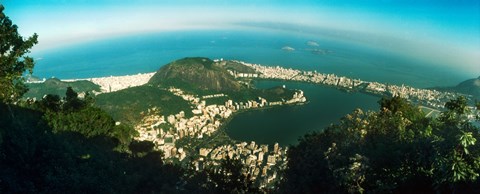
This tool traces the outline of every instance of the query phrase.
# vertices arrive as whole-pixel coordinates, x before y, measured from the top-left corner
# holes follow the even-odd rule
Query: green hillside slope
[[[56,78],[51,78],[42,83],[31,83],[27,84],[30,90],[24,95],[24,98],[29,98],[27,97],[41,99],[44,95],[49,94],[53,94],[58,95],[64,98],[67,87],[72,87],[72,89],[79,93],[84,92],[100,91],[100,86],[97,85],[89,81],[84,80],[80,81],[70,82],[65,82],[60,80]]]
[[[110,113],[115,120],[131,122],[135,122],[141,120],[141,112],[146,112],[148,108],[157,107],[160,109],[160,113],[164,115],[176,114],[183,110],[187,116],[191,114],[191,108],[187,101],[186,101],[180,97],[174,95],[168,91],[151,86],[145,85],[143,86],[134,87],[114,92],[101,94],[96,97],[96,105]]]
[[[170,63],[164,66],[150,79],[149,83],[156,86],[167,87],[171,86],[195,93],[198,91],[239,91],[242,87],[227,70],[224,66],[207,58],[196,57],[194,58],[185,58]]]

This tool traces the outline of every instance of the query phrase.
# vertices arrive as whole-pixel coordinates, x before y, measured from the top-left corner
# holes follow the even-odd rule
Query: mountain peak
[[[227,70],[224,66],[208,58],[200,57],[190,57],[174,61],[160,68],[154,76],[150,79],[149,84],[164,87],[169,87],[171,86],[183,89],[189,91],[237,91],[241,89],[241,84],[235,80],[235,79]]]

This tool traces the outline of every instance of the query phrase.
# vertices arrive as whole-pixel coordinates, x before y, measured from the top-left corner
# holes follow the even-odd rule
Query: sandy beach
[[[132,87],[138,86],[146,84],[155,73],[156,72],[153,72],[149,73],[141,73],[133,75],[118,76],[100,77],[96,78],[74,79],[66,79],[61,81],[63,81],[70,82],[84,80],[90,81],[100,86],[101,90],[101,93],[104,93],[113,92],[127,88]]]

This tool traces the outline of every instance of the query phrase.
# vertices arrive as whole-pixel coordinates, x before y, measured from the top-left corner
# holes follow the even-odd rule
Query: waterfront
[[[379,106],[377,102],[380,98],[375,96],[361,93],[351,93],[342,91],[332,87],[303,83],[279,81],[258,81],[255,87],[262,88],[266,88],[280,85],[284,85],[288,88],[303,90],[305,95],[309,102],[303,105],[293,106],[284,106],[261,110],[249,111],[240,113],[234,116],[232,120],[226,125],[225,129],[229,136],[236,140],[247,141],[255,141],[261,144],[273,144],[277,142],[284,146],[291,144],[296,144],[298,138],[306,133],[314,130],[318,131],[331,124],[339,121],[340,118],[346,114],[350,113],[356,108],[360,108],[364,110],[377,110]]]
[[[365,110],[376,110],[378,106],[379,96],[393,96],[398,95],[416,104],[442,108],[445,102],[456,97],[456,93],[440,92],[414,88],[407,86],[399,86],[365,81],[343,77],[339,77],[333,74],[325,74],[309,71],[304,71],[276,66],[272,67],[238,61],[232,61],[255,69],[258,73],[245,73],[229,71],[236,79],[257,79],[255,86],[263,89],[281,86],[285,87],[288,85],[294,87],[291,89],[300,89],[300,95],[295,94],[292,102],[283,100],[287,104],[298,102],[305,102],[305,98],[301,99],[305,90],[314,97],[305,96],[316,104],[312,107],[308,102],[303,106],[308,108],[289,107],[285,108],[275,107],[269,110],[263,110],[258,113],[244,113],[239,115],[248,115],[238,118],[234,117],[233,122],[222,123],[223,128],[236,140],[245,141],[253,140],[263,144],[272,144],[279,142],[283,145],[296,144],[296,140],[308,132],[321,130],[357,108]],[[146,83],[153,73],[135,75],[86,79],[102,86],[102,92],[109,92],[106,88],[113,91]],[[253,101],[246,104],[233,104],[225,101],[228,111],[221,114],[221,118],[227,118],[232,113],[230,109],[257,108],[258,103]],[[218,97],[223,97],[225,94],[213,94],[201,97],[202,99]],[[193,103],[197,105],[200,101],[194,97],[187,96],[186,100],[196,99]],[[193,110],[193,114],[200,114],[204,110]],[[222,63],[223,60],[214,59],[215,62]],[[277,102],[270,102],[269,105],[277,105]],[[233,126],[233,130],[228,130]]]

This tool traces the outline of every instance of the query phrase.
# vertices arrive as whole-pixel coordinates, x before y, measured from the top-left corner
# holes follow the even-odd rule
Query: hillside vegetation
[[[29,89],[25,95],[24,93],[24,98],[34,98],[41,99],[44,95],[49,94],[59,95],[61,97],[65,97],[65,93],[68,87],[70,87],[74,90],[80,93],[83,92],[90,92],[95,91],[100,92],[100,86],[97,85],[89,81],[84,80],[72,82],[65,82],[60,80],[56,78],[51,78],[42,83],[28,83],[27,85]]]
[[[219,63],[225,66],[223,67],[228,70],[244,73],[257,73],[256,70],[248,66],[246,66],[240,63],[235,61],[230,61],[231,60],[227,61],[223,61]]]
[[[122,121],[135,122],[140,120],[142,116],[140,113],[145,112],[150,108],[157,107],[160,109],[160,113],[163,115],[177,114],[181,111],[185,111],[186,116],[192,115],[189,103],[180,97],[174,95],[170,92],[159,88],[147,85],[142,86],[134,87],[110,93],[106,93],[96,96],[95,104],[110,114],[115,120]]]
[[[477,78],[475,78],[464,81],[455,86],[449,87],[438,87],[432,89],[434,89],[442,91],[448,91],[471,95],[476,99],[480,100],[480,76]]]
[[[200,90],[207,91],[214,91],[218,92],[223,91],[238,91],[242,88],[241,84],[236,81],[232,75],[230,75],[226,68],[219,63],[216,63],[210,59],[206,58],[197,57],[193,58],[186,58],[174,61],[164,66],[150,79],[149,84],[162,87],[169,87],[171,86],[193,92]]]
[[[215,62],[211,59],[199,57],[181,59],[170,63],[162,67],[150,80],[149,84],[163,88],[173,87],[182,89],[184,91],[201,96],[210,94],[223,93],[229,97],[214,99],[208,99],[206,103],[213,103],[222,104],[229,99],[239,102],[244,102],[248,100],[254,100],[259,97],[265,98],[269,101],[278,101],[291,98],[295,91],[280,87],[276,87],[268,89],[256,89],[249,86],[250,84],[243,84],[233,77],[228,71],[244,73],[257,73],[254,69],[234,61],[225,61]]]
[[[471,79],[464,81],[460,83],[456,86],[453,89],[458,92],[461,93],[473,95],[475,98],[480,99],[480,76],[477,78]]]

